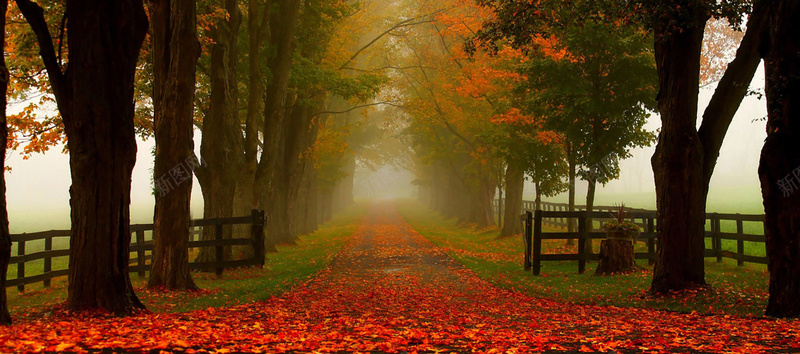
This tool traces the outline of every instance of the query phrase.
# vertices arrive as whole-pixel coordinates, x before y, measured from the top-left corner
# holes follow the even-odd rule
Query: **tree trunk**
[[[266,89],[266,94],[264,106],[264,123],[262,130],[264,145],[263,151],[257,168],[254,195],[258,208],[266,211],[268,230],[274,229],[269,225],[274,225],[278,218],[274,204],[279,188],[276,182],[277,176],[280,171],[280,161],[282,154],[284,114],[287,109],[287,93],[292,65],[292,60],[295,49],[295,34],[298,23],[301,4],[301,0],[275,0],[273,6],[278,7],[272,10],[269,22],[272,49],[274,54],[269,57],[268,62],[269,69],[272,76]],[[275,250],[275,236],[268,231],[266,239],[268,250]]]
[[[633,242],[626,240],[607,239],[601,241],[599,255],[599,262],[594,275],[607,275],[630,272],[636,269],[634,249]]]
[[[154,132],[156,143],[154,170],[154,180],[156,184],[156,196],[154,222],[154,248],[152,265],[148,284],[150,288],[163,286],[169,289],[198,289],[192,279],[189,267],[188,245],[191,225],[190,206],[193,169],[199,164],[194,160],[193,145],[193,118],[196,63],[200,48],[196,32],[196,2],[192,0],[151,0],[149,5],[151,25],[151,37],[154,59]]]
[[[141,0],[123,0],[112,2],[81,0],[72,0],[66,2],[67,31],[69,68],[62,73],[41,8],[30,1],[20,0],[18,6],[36,34],[40,50],[63,121],[68,141],[72,182],[70,190],[72,229],[68,296],[66,307],[71,310],[103,309],[119,314],[127,314],[138,308],[144,308],[134,293],[128,273],[130,235],[129,214],[131,176],[136,156],[136,144],[133,120],[134,115],[133,86],[135,70],[140,48],[147,31],[147,19]]]
[[[262,6],[262,2],[257,0],[248,0],[248,10],[247,27],[249,44],[248,53],[247,109],[244,133],[244,158],[242,167],[237,174],[236,187],[233,204],[233,212],[234,216],[246,215],[258,207],[254,194],[256,173],[258,163],[259,119],[263,114],[264,89],[261,62],[263,61],[262,52],[269,24],[269,14],[268,7]],[[254,255],[252,246],[234,246],[232,252],[234,259],[247,259]],[[251,231],[249,225],[233,225],[232,230],[232,238],[249,238]]]
[[[574,150],[570,142],[566,142],[568,169],[569,167],[568,176],[568,212],[575,212],[575,203],[576,169],[576,159]],[[576,218],[567,218],[567,232],[576,232]],[[570,246],[574,245],[574,239],[567,239],[566,245]]]
[[[238,111],[237,69],[238,55],[237,42],[241,16],[236,0],[224,0],[228,16],[218,21],[213,28],[208,30],[208,34],[214,41],[211,51],[209,74],[211,90],[208,114],[204,117],[201,147],[202,165],[196,172],[204,198],[204,218],[222,218],[234,216],[233,201],[236,191],[237,177],[243,165],[243,144]],[[215,261],[215,253],[213,247],[202,247],[196,259],[201,262]],[[202,240],[215,240],[215,231],[213,227],[203,227]],[[226,224],[223,228],[223,239],[230,239],[232,235],[232,227]],[[229,245],[224,252],[226,260],[232,258],[232,250]]]
[[[592,176],[587,179],[588,186],[587,190],[586,203],[586,211],[590,213],[594,211],[594,203],[596,187],[596,177]],[[584,251],[587,254],[593,254],[593,239],[586,239]],[[593,218],[586,218],[586,229],[588,233],[593,231]]]
[[[10,260],[12,243],[10,237],[8,222],[6,195],[5,174],[5,157],[0,160],[0,193],[2,193],[0,200],[0,325],[9,325],[12,321],[8,309],[6,287],[7,271]],[[0,60],[0,156],[6,156],[7,140],[8,134],[6,116],[7,96],[7,92],[9,80],[9,72],[6,66],[4,55]],[[0,35],[0,52],[5,53],[5,39],[6,15],[8,4],[8,0],[0,0],[0,30],[3,35]]]
[[[537,183],[539,182],[535,183],[535,198],[534,202],[535,206],[535,210],[541,210],[542,196],[539,183]]]
[[[765,232],[770,275],[769,291],[770,295],[765,315],[776,317],[791,318],[800,316],[800,225],[796,220],[800,212],[800,110],[797,103],[800,98],[800,32],[795,22],[800,14],[800,4],[796,1],[776,1],[769,20],[769,46],[765,56],[767,104],[768,108],[767,137],[761,155],[759,173],[766,216],[765,223]]]
[[[522,226],[519,218],[521,214],[521,210],[524,188],[524,172],[514,164],[509,163],[506,170],[505,183],[506,188],[505,211],[503,226],[499,237],[506,237],[522,233]]]
[[[657,293],[665,293],[676,290],[705,285],[703,260],[705,205],[707,190],[703,183],[703,148],[696,130],[700,57],[704,26],[709,17],[700,6],[678,1],[684,8],[680,10],[688,13],[686,23],[678,30],[669,26],[675,25],[667,20],[656,25],[655,53],[660,89],[657,99],[662,122],[662,127],[656,151],[651,160],[655,178],[658,211],[658,249],[651,290]]]
[[[134,293],[128,271],[130,238],[129,213],[131,176],[136,156],[136,144],[134,126],[134,75],[141,45],[147,32],[147,17],[141,0],[122,0],[113,2],[82,0],[71,0],[66,2],[67,33],[70,49],[68,53],[69,68],[63,73],[41,7],[29,0],[18,0],[17,4],[36,35],[40,51],[63,122],[68,141],[72,182],[70,193],[72,236],[70,240],[69,283],[66,307],[71,310],[103,309],[119,314],[128,314],[143,306]]]
[[[284,144],[279,149],[282,156],[280,163],[280,168],[275,175],[275,192],[271,201],[273,210],[272,219],[267,222],[267,232],[272,242],[279,244],[295,244],[298,239],[294,217],[298,206],[298,195],[302,180],[302,170],[305,158],[304,154],[311,143],[309,140],[312,120],[312,106],[298,102],[292,110],[291,118],[285,122],[282,137]]]

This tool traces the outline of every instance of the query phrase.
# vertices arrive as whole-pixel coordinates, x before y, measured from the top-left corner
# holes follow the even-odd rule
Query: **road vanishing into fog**
[[[92,318],[81,320],[44,320],[0,329],[0,352],[8,352],[62,349],[76,351],[110,348],[116,351],[235,352],[562,352],[800,352],[800,326],[797,321],[789,321],[673,313],[644,309],[573,305],[530,297],[520,293],[497,288],[482,280],[425,239],[403,220],[391,202],[380,202],[372,205],[352,238],[330,265],[316,277],[281,296],[246,305],[173,314],[144,314],[128,318]]]

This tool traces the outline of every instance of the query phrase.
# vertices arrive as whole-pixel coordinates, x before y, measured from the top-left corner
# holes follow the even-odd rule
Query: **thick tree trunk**
[[[68,140],[72,181],[70,192],[72,235],[70,240],[69,283],[66,307],[71,310],[103,309],[119,314],[127,314],[144,307],[133,291],[128,272],[130,237],[129,212],[131,176],[136,156],[136,144],[134,126],[134,75],[141,45],[147,32],[147,17],[141,0],[122,0],[111,2],[92,0],[71,0],[66,3],[68,53],[69,68],[63,73],[42,10],[39,6],[29,0],[18,0],[17,4],[36,35],[40,51],[63,122]]]
[[[163,286],[169,289],[196,289],[189,267],[188,243],[191,223],[190,206],[193,169],[199,164],[194,160],[193,145],[193,118],[196,63],[200,48],[196,32],[196,2],[192,0],[150,0],[151,37],[154,59],[154,131],[156,142],[156,150],[154,168],[154,180],[156,184],[156,197],[154,221],[154,243],[153,260],[148,284],[150,288]]]
[[[683,1],[676,1],[688,15],[680,30],[668,26],[675,26],[668,20],[656,26],[655,54],[660,86],[658,105],[662,123],[662,127],[656,151],[652,158],[652,165],[655,177],[658,213],[658,249],[651,290],[657,293],[666,293],[670,291],[705,285],[703,260],[705,205],[707,190],[703,182],[703,148],[696,130],[700,55],[704,29],[708,16],[699,5],[688,4]]]
[[[634,249],[633,242],[626,240],[607,239],[601,241],[599,255],[599,262],[594,275],[607,275],[630,272],[636,269]]]
[[[211,91],[208,114],[204,117],[201,147],[202,165],[196,172],[204,198],[204,218],[222,218],[234,216],[233,201],[236,191],[236,181],[243,164],[243,144],[238,111],[237,68],[238,56],[237,42],[241,16],[236,0],[224,0],[228,16],[220,20],[208,32],[214,41],[211,51],[209,74],[211,86]],[[213,247],[205,247],[200,249],[197,260],[203,262],[216,260]],[[215,232],[213,227],[203,227],[201,240],[214,240]],[[223,239],[232,238],[232,226],[224,226],[223,231]],[[225,259],[232,258],[232,247],[225,247]]]
[[[800,14],[800,2],[783,0],[775,2],[769,20],[769,48],[765,56],[766,80],[766,90],[768,110],[767,138],[761,154],[759,172],[766,215],[765,230],[770,276],[769,291],[770,295],[765,315],[776,317],[800,317],[800,227],[797,219],[800,214],[800,106],[800,29],[795,22]]]
[[[6,287],[7,271],[10,259],[12,243],[10,237],[8,222],[6,195],[5,174],[5,157],[0,160],[0,193],[2,193],[0,200],[0,325],[4,325],[11,324],[12,320],[8,311]],[[4,55],[0,60],[0,156],[6,156],[7,139],[8,135],[6,118],[7,94],[9,79],[9,72],[6,66]],[[8,4],[8,0],[0,0],[0,31],[2,31],[0,37],[0,52],[5,53],[5,40],[6,16]]]
[[[109,2],[102,1],[74,0],[66,3],[67,29],[69,49],[69,68],[66,74],[68,97],[57,98],[62,115],[68,142],[72,180],[71,203],[72,236],[70,240],[69,285],[66,306],[72,310],[103,309],[119,314],[131,313],[135,308],[145,308],[135,295],[130,281],[128,269],[130,239],[129,216],[131,176],[136,157],[136,142],[133,121],[134,114],[133,87],[135,70],[140,48],[147,31],[147,21],[142,2],[134,0]]]
[[[505,215],[502,229],[499,237],[506,237],[522,233],[522,226],[519,218],[521,214],[521,209],[524,187],[524,172],[515,165],[510,163],[507,167],[505,178],[506,193],[505,204]]]

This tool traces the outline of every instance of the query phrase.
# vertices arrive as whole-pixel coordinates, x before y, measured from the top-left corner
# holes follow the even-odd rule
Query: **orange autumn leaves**
[[[465,136],[474,136],[501,126],[514,126],[530,132],[529,136],[546,144],[561,142],[559,133],[545,130],[545,117],[529,115],[518,108],[514,91],[527,80],[519,69],[528,59],[528,54],[509,45],[501,45],[494,54],[481,49],[468,53],[465,44],[493,14],[489,10],[470,1],[441,4],[447,10],[435,16],[429,33],[423,34],[435,38],[434,45],[428,45],[417,50],[416,63],[436,68],[435,79],[426,78],[429,88],[422,92],[429,97],[414,99],[415,116],[427,124],[455,129]],[[558,60],[568,59],[567,55],[554,36],[536,39],[537,53]],[[472,147],[473,156],[478,151],[491,151],[491,146],[479,150]]]

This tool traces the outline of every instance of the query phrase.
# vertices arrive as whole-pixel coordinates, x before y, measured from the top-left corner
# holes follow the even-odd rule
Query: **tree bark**
[[[594,203],[596,188],[596,177],[593,176],[588,178],[587,179],[588,188],[587,186],[586,206],[586,211],[590,213],[594,211]],[[592,239],[588,239],[585,243],[584,253],[589,254],[593,254],[593,244]],[[593,218],[586,218],[586,228],[587,232],[593,232]]]
[[[264,80],[261,65],[263,60],[262,53],[269,24],[269,12],[271,1],[264,2],[256,0],[248,0],[247,21],[248,40],[249,44],[247,56],[248,70],[246,113],[244,133],[244,158],[242,168],[238,171],[236,181],[236,190],[233,203],[233,216],[247,215],[253,209],[258,207],[254,192],[256,173],[258,162],[258,152],[260,124],[263,124]],[[245,259],[253,256],[253,249],[249,246],[234,246],[232,252],[235,259]],[[232,238],[249,238],[251,231],[249,225],[233,225]]]
[[[136,143],[134,127],[134,77],[139,51],[147,31],[147,17],[141,0],[121,0],[112,2],[92,0],[70,0],[66,2],[68,54],[69,67],[63,72],[58,62],[42,8],[29,0],[18,0],[18,6],[35,33],[67,135],[72,181],[70,192],[72,235],[70,240],[69,283],[66,307],[71,310],[103,309],[118,314],[128,314],[143,306],[134,293],[128,271],[130,237],[129,214],[131,176],[136,156]]]
[[[194,160],[193,145],[193,122],[195,79],[195,70],[200,48],[196,32],[196,2],[192,0],[151,0],[149,5],[151,25],[151,38],[153,49],[154,91],[153,95],[154,111],[154,132],[156,143],[154,178],[156,182],[156,196],[154,222],[154,248],[152,265],[147,287],[165,287],[169,289],[197,289],[190,272],[189,265],[188,245],[191,225],[190,206],[193,169],[199,164]]]
[[[237,176],[243,165],[243,142],[238,112],[237,66],[238,58],[238,33],[241,22],[241,14],[236,0],[223,0],[228,16],[218,21],[208,32],[215,42],[211,49],[210,74],[211,91],[208,114],[204,118],[201,146],[202,164],[196,172],[204,198],[204,218],[224,218],[233,216],[233,204],[236,187]],[[213,248],[205,247],[200,249],[197,260],[202,262],[216,260]],[[213,240],[215,236],[214,228],[204,226],[201,240]],[[232,235],[232,227],[226,224],[223,228],[223,239],[230,239]],[[232,259],[232,249],[228,245],[225,249],[225,259]]]
[[[5,157],[0,160],[0,193],[2,193],[2,198],[0,198],[0,325],[7,325],[13,323],[8,310],[6,289],[7,271],[10,260],[12,243],[10,237],[8,222],[6,195],[5,174]],[[6,116],[7,96],[7,92],[9,80],[9,72],[3,55],[0,60],[0,156],[6,157],[7,138],[8,134]],[[8,4],[8,0],[0,0],[0,30],[2,34],[0,37],[0,52],[5,54],[5,41],[6,15]]]
[[[254,194],[258,209],[266,210],[267,220],[267,229],[277,221],[273,204],[279,191],[276,181],[280,168],[281,150],[283,139],[281,135],[283,131],[284,117],[287,107],[287,94],[292,64],[292,59],[295,49],[295,34],[299,19],[301,0],[276,0],[273,5],[278,9],[273,9],[269,24],[271,37],[270,41],[275,53],[268,60],[268,66],[272,76],[266,88],[266,94],[264,106],[264,123],[262,130],[264,146],[260,161],[257,167]],[[285,236],[275,235],[268,231],[266,239],[268,250],[274,250],[277,240]]]
[[[599,262],[594,275],[607,275],[630,272],[636,269],[634,249],[633,242],[626,240],[607,239],[601,241],[599,255]]]
[[[506,170],[505,180],[506,191],[504,220],[502,229],[499,237],[506,237],[522,233],[520,219],[522,202],[524,189],[524,171],[512,163],[509,163]]]
[[[576,191],[575,193],[576,179],[576,159],[575,152],[570,142],[566,142],[568,169],[569,167],[568,176],[568,212],[575,212],[575,199]],[[567,232],[576,232],[576,218],[567,218]],[[567,239],[566,245],[570,246],[574,245],[574,239]]]
[[[703,248],[705,210],[708,187],[724,137],[760,61],[760,50],[763,40],[768,1],[756,1],[748,20],[747,30],[734,60],[728,67],[704,113],[700,129],[696,130],[700,47],[702,42],[702,32],[708,17],[700,4],[673,1],[674,5],[681,5],[684,12],[691,15],[681,21],[678,29],[666,21],[656,24],[656,62],[659,74],[660,90],[658,99],[662,120],[662,130],[656,152],[651,160],[656,182],[657,205],[659,212],[658,224],[663,226],[658,229],[659,246],[651,291],[661,293],[704,285]]]
[[[657,293],[666,293],[670,291],[705,285],[703,260],[705,204],[706,189],[703,185],[703,148],[696,130],[701,45],[704,29],[708,16],[699,5],[682,1],[673,1],[683,7],[682,11],[688,12],[686,23],[681,23],[681,28],[671,28],[672,24],[666,20],[656,26],[655,54],[660,87],[657,99],[662,122],[662,127],[656,151],[651,160],[655,178],[658,211],[658,249],[651,290]]]
[[[765,58],[767,105],[768,109],[767,138],[761,154],[759,173],[766,216],[765,223],[765,233],[770,275],[769,290],[770,295],[766,311],[766,316],[792,318],[800,316],[800,265],[800,226],[797,222],[797,217],[800,213],[800,139],[800,110],[797,105],[800,100],[800,29],[795,23],[800,13],[800,2],[783,0],[775,2],[769,18],[769,43]]]

